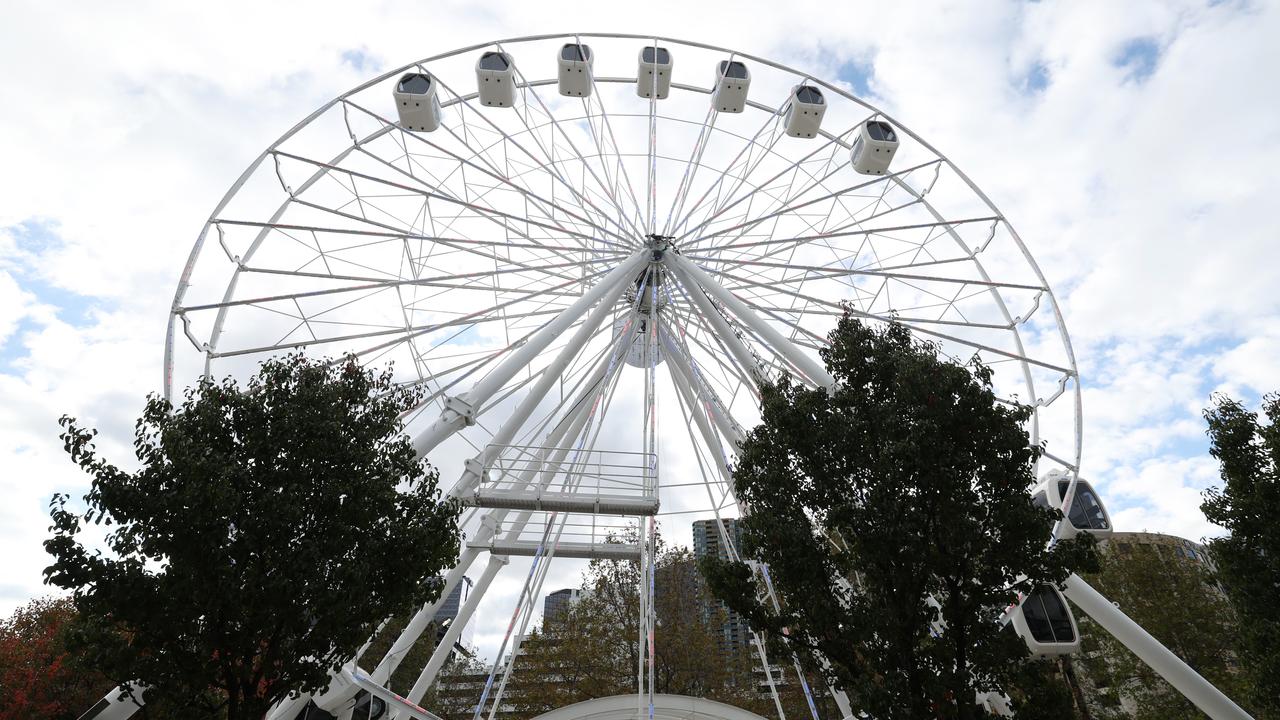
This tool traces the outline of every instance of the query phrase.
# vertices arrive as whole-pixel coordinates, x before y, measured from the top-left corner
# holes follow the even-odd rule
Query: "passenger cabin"
[[[479,97],[483,105],[491,107],[510,107],[514,105],[515,91],[514,62],[508,53],[496,51],[487,51],[481,55],[476,65],[477,82]]]
[[[858,135],[851,146],[851,162],[855,172],[865,175],[883,175],[887,170],[899,144],[898,138],[893,127],[885,121],[872,119],[861,124]]]
[[[649,98],[664,99],[668,97],[671,83],[672,55],[668,49],[656,46],[646,46],[640,52],[637,79],[637,94],[643,98]]]
[[[560,52],[558,62],[559,66],[558,87],[560,94],[565,96],[584,97],[591,95],[592,87],[593,55],[590,47],[582,44],[570,43],[563,46]]]
[[[786,134],[793,137],[812,138],[818,134],[826,107],[825,99],[820,89],[816,87],[802,84],[793,88],[786,111],[785,128]]]
[[[1080,639],[1077,625],[1064,597],[1059,590],[1051,585],[1046,584],[1038,587],[1024,599],[1010,620],[1016,632],[1024,640],[1034,656],[1041,657],[1070,654],[1080,650]]]
[[[405,73],[398,82],[393,93],[401,126],[411,131],[426,132],[434,131],[440,126],[442,114],[441,108],[437,95],[437,85],[428,73]]]
[[[717,67],[715,87],[713,94],[713,106],[718,112],[735,113],[742,113],[745,107],[750,83],[750,72],[743,62],[726,60],[719,63]]]
[[[1110,535],[1113,531],[1112,522],[1098,494],[1087,481],[1080,479],[1076,482],[1075,493],[1060,537],[1067,538],[1073,537],[1080,532],[1087,532],[1101,538]],[[1069,473],[1054,469],[1045,474],[1033,492],[1033,501],[1037,506],[1060,509],[1071,480]]]

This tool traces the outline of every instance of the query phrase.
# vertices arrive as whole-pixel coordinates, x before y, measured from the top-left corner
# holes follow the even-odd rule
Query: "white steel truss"
[[[744,429],[759,418],[757,383],[788,371],[816,388],[834,382],[817,355],[835,318],[846,310],[874,324],[896,319],[955,358],[978,357],[995,370],[999,398],[1031,405],[1030,439],[1048,447],[1041,463],[1070,475],[1069,506],[1081,460],[1081,392],[1074,354],[1056,299],[1028,248],[994,204],[945,156],[892,117],[837,86],[762,58],[696,42],[622,34],[563,34],[507,39],[430,56],[372,79],[317,109],[262,153],[215,207],[181,275],[166,336],[164,389],[169,395],[201,373],[239,373],[278,352],[352,353],[366,363],[396,362],[398,382],[424,387],[428,399],[403,418],[417,450],[455,481],[448,493],[471,506],[463,520],[468,539],[439,600],[419,609],[383,658],[355,658],[325,693],[283,701],[269,717],[292,720],[309,700],[345,719],[360,691],[382,696],[392,717],[426,717],[417,708],[468,621],[508,627],[474,715],[498,715],[525,629],[536,620],[536,598],[555,567],[571,573],[587,557],[640,562],[636,713],[641,720],[652,710],[656,525],[740,513],[728,473]],[[1066,595],[1215,719],[1248,716],[1074,576]],[[396,669],[482,554],[490,555],[474,587],[411,689],[387,687]],[[437,82],[443,120],[435,132],[410,131],[398,123],[390,89],[404,72],[428,72]],[[889,173],[871,178],[852,171],[850,141],[872,119],[890,121],[903,140]],[[485,107],[475,91],[474,60],[487,49],[511,54],[517,91],[512,108]],[[707,82],[716,63],[729,58],[751,66],[752,92],[741,115],[715,112]],[[828,105],[818,137],[803,140],[784,133],[787,92],[799,83],[821,88]],[[561,97],[552,61],[567,43],[589,44],[595,59],[587,96]],[[670,97],[638,96],[636,54],[643,46],[662,46],[675,57]],[[503,578],[523,586],[514,607],[492,607],[486,591]],[[764,599],[775,601],[766,566],[754,566]],[[762,641],[755,644],[771,688],[775,682]],[[630,522],[636,541],[617,542]],[[836,694],[842,714],[857,711]]]

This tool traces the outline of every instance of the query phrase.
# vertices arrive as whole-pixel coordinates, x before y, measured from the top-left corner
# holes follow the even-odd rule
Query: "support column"
[[[1213,720],[1253,720],[1246,712],[1160,643],[1080,577],[1074,574],[1066,580],[1064,595],[1109,633],[1132,651],[1140,659],[1159,674],[1190,701]]]
[[[649,253],[642,251],[632,255],[543,327],[521,347],[509,356],[467,392],[449,399],[439,418],[414,439],[414,448],[419,456],[424,456],[456,431],[475,422],[475,414],[479,407],[547,347],[552,341],[566,330],[590,307],[618,285],[623,283],[649,259]]]
[[[763,320],[744,303],[714,280],[692,261],[675,253],[667,253],[664,257],[670,267],[679,274],[686,287],[696,296],[698,286],[719,301],[743,323],[748,326],[776,351],[784,357],[818,387],[832,387],[834,379],[821,363],[798,348],[771,325]]]
[[[470,619],[484,594],[499,570],[510,562],[507,557],[491,556],[488,565],[454,620],[406,697],[412,703],[420,703],[428,688],[447,659],[453,646],[466,624]]]
[[[499,446],[509,444],[547,393],[561,377],[567,367],[578,356],[600,324],[611,312],[629,283],[629,275],[618,278],[610,275],[615,281],[615,285],[606,292],[601,301],[581,325],[555,359],[542,373],[538,380],[493,437],[491,441],[473,461],[466,463],[463,475],[451,491],[455,497],[473,491],[481,480],[481,474],[499,451]]]

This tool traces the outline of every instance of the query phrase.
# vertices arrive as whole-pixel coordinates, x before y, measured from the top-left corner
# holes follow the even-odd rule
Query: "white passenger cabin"
[[[560,94],[566,96],[585,97],[590,95],[592,90],[593,55],[590,47],[582,44],[570,43],[563,46],[560,52],[558,60],[559,67],[558,86]]]
[[[730,61],[726,60],[719,63],[717,67],[715,88],[713,94],[713,106],[718,112],[739,113],[744,111],[750,84],[750,73],[745,64],[736,60]]]
[[[1080,647],[1080,638],[1077,624],[1063,595],[1054,586],[1045,584],[1038,587],[1023,600],[1013,614],[1011,620],[1014,629],[1025,642],[1034,656],[1043,657],[1070,654],[1078,651]]]
[[[886,172],[899,144],[896,132],[890,124],[884,121],[872,119],[861,124],[858,135],[854,140],[851,150],[851,162],[855,172],[865,175],[881,175]]]
[[[666,48],[655,46],[646,46],[640,51],[637,81],[637,94],[641,97],[663,99],[668,97],[671,83],[672,57],[670,51]]]
[[[1113,531],[1113,524],[1098,494],[1086,480],[1078,479],[1076,485],[1075,493],[1060,534],[1063,539],[1073,537],[1080,532],[1087,532],[1100,538],[1109,536]],[[1043,507],[1061,509],[1063,500],[1070,484],[1071,476],[1063,471],[1055,469],[1045,474],[1032,493],[1034,504]]]
[[[786,114],[785,128],[786,134],[793,137],[812,138],[818,134],[826,108],[825,98],[819,88],[803,84],[797,86],[792,90]]]
[[[440,126],[442,114],[441,108],[437,95],[437,84],[429,74],[421,73],[407,73],[400,78],[393,93],[401,126],[411,131],[428,132],[436,130]]]
[[[514,105],[515,91],[514,63],[511,56],[505,52],[487,51],[481,55],[476,65],[477,82],[479,97],[483,105],[493,107],[510,107]]]

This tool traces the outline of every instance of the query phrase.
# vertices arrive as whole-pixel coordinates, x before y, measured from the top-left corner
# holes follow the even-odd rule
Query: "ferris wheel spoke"
[[[725,179],[729,173],[749,150],[757,145],[758,138],[773,125],[775,133],[780,118],[781,108],[777,108],[766,118],[750,139],[746,142],[726,167],[707,188],[687,214],[683,215],[672,230],[672,234],[676,236],[678,242],[696,232],[701,225],[683,232],[680,230],[690,221],[692,217],[706,202],[714,191],[717,198],[712,201],[713,205],[718,204],[720,200],[722,187]]]
[[[713,363],[719,372],[720,377],[716,380],[730,397],[736,397],[740,388],[745,387],[749,388],[754,398],[758,398],[758,391],[752,374],[735,362],[736,358],[714,330],[695,309],[689,308],[682,312],[678,310],[670,314],[669,318],[674,334],[692,350],[694,345]]]
[[[612,221],[624,235],[626,230],[612,214],[599,208],[586,196],[584,192],[566,179],[560,171],[558,165],[548,152],[543,149],[545,158],[538,158],[520,143],[503,131],[484,113],[478,111],[469,101],[458,96],[465,108],[485,122],[489,127],[522,153],[537,167],[550,171],[550,175],[569,191],[584,207],[588,206],[599,213],[603,221]],[[601,188],[605,188],[591,169],[590,165],[570,140],[570,145],[584,167]],[[537,142],[537,135],[521,115],[521,120],[530,136]],[[549,113],[553,131],[559,130],[563,136],[568,137],[555,121],[554,115]],[[523,89],[527,92],[534,91],[535,98],[542,101],[527,81]],[[625,218],[619,206],[617,216]],[[461,138],[456,138],[466,146],[466,141]],[[449,88],[442,82],[443,87]],[[465,113],[463,117],[465,123]]]
[[[671,236],[675,230],[672,226],[672,222],[680,220],[687,197],[702,163],[702,159],[719,115],[714,106],[710,104],[689,159],[685,164],[685,170],[669,209],[662,234],[664,236]]]
[[[535,243],[523,243],[503,241],[483,240],[453,236],[439,236],[400,231],[379,231],[273,222],[253,221],[219,217],[209,221],[212,226],[229,225],[264,228],[276,230],[296,231],[377,238],[368,242],[328,249],[328,253],[362,249],[377,244],[410,240],[445,243],[451,246],[469,245],[518,249],[583,252],[582,246],[551,246]],[[591,251],[597,254],[608,254],[616,257],[632,254],[630,249],[602,249]],[[235,262],[235,257],[229,254],[228,258]]]
[[[364,151],[367,154],[394,171],[402,174],[408,178],[423,185],[423,187],[435,192],[444,192],[443,189],[432,186],[411,172],[401,169],[381,158]],[[458,213],[443,221],[444,226],[446,230],[451,229],[453,224],[466,215],[467,208],[459,208]],[[492,186],[484,192],[478,195],[471,203],[474,204],[486,195],[499,189],[500,186]],[[620,246],[601,237],[598,241],[616,250]],[[516,192],[521,192],[527,200],[532,200],[536,204],[540,204],[540,201],[533,198],[528,193],[516,188]],[[504,222],[503,227],[509,232],[519,233]],[[558,209],[563,213],[569,215],[569,211],[565,210],[559,206],[552,205],[553,209]],[[581,252],[584,248],[580,246],[572,249],[571,252]],[[567,257],[564,252],[555,252],[561,257]],[[597,228],[593,223],[587,222],[588,227]],[[551,218],[551,213],[544,213],[544,216]],[[435,220],[439,221],[438,216]]]
[[[537,243],[536,239],[510,225],[511,222],[535,227],[581,240],[594,240],[591,235],[573,231],[558,225],[530,219],[472,203],[466,202],[447,195],[406,185],[286,152],[275,150],[274,155],[328,170],[331,176],[335,174],[350,178],[353,184],[357,180],[384,187],[388,190],[422,197],[427,200],[437,200],[449,205],[467,209],[486,219],[491,221],[532,243]],[[360,219],[375,225],[379,224],[368,218],[360,217]],[[590,250],[589,246],[584,244],[580,249]],[[294,202],[302,202],[300,198],[294,198]],[[355,219],[359,216],[349,216]]]
[[[598,208],[605,217],[609,217],[619,228],[621,232],[626,233],[623,222],[630,226],[630,232],[637,238],[643,235],[640,229],[624,210],[615,193],[602,181],[570,135],[565,131],[556,115],[548,107],[537,90],[538,84],[529,82],[517,67],[516,72],[520,77],[526,97],[526,108],[528,95],[532,95],[551,124],[553,133],[552,142],[554,147],[555,135],[558,132],[577,160],[602,192],[607,193],[602,196],[611,201],[616,216]],[[564,184],[576,194],[581,194],[583,202],[590,202],[579,190],[562,178]],[[550,153],[544,152],[550,160]],[[554,159],[551,166],[556,167]]]
[[[489,260],[494,260],[515,264],[527,270],[541,272],[558,279],[574,281],[574,277],[560,273],[545,271],[540,265],[526,263],[513,260],[477,249],[469,244],[453,244],[451,239],[435,238],[434,243],[444,245],[458,251],[474,255]],[[405,234],[404,231],[386,224],[300,199],[293,199],[293,203],[346,219],[382,228],[389,231]],[[495,243],[494,247],[501,247],[502,243]]]
[[[786,206],[757,218],[725,228],[701,235],[689,245],[691,249],[710,240],[733,232],[752,228],[769,219],[786,215],[816,204],[837,198],[878,185],[887,183],[896,177],[908,174],[917,170],[939,164],[943,161],[939,159],[924,162],[898,172],[875,177],[820,196]],[[759,187],[751,192],[759,192]],[[739,233],[739,238],[744,233]]]
[[[538,295],[545,294],[542,290],[480,285],[472,283],[448,282],[530,272],[523,268],[513,268],[412,279],[384,280],[370,277],[278,270],[245,266],[244,272],[280,275],[304,278],[321,278],[329,280],[359,281],[364,284],[235,300],[176,308],[175,312],[191,312],[246,305],[258,305],[370,290],[382,290],[401,287],[428,287],[458,290],[494,290],[504,293]],[[613,262],[609,260],[586,260],[548,265],[544,268],[569,267]],[[563,292],[554,294],[569,296],[577,293]],[[422,302],[431,298],[425,298],[414,302]]]
[[[837,152],[841,146],[839,138],[846,136],[855,129],[856,125],[842,133],[830,136],[814,150],[794,161],[777,173],[763,182],[754,185],[751,191],[731,202],[727,202],[741,187],[754,169],[740,176],[736,187],[726,197],[726,203],[681,237],[687,237],[708,226],[730,209],[745,201],[750,203],[756,195],[789,173],[793,176],[788,186],[794,186],[795,176],[802,172],[803,167],[824,151]],[[840,169],[838,165],[817,179],[805,170],[809,178],[809,183],[788,194],[788,200],[783,201],[784,205],[796,197],[800,197],[819,186]],[[780,110],[774,114],[775,120],[780,120]],[[833,161],[829,158],[826,165],[831,166]],[[700,238],[692,244],[699,244]],[[761,155],[761,160],[767,153]]]
[[[519,193],[544,209],[559,212],[579,223],[590,226],[601,234],[610,236],[625,244],[629,240],[624,236],[607,228],[588,217],[551,200],[533,191],[525,185],[517,183],[510,177],[491,168],[486,168],[432,141],[419,132],[403,131],[402,135],[448,156],[457,161],[460,165],[472,168],[493,179],[499,183]],[[346,101],[349,105],[366,113],[383,123],[390,125],[391,121],[351,101]],[[592,208],[606,223],[610,216],[592,204]],[[361,145],[358,145],[364,152],[393,167],[384,159],[370,152]],[[616,248],[621,246],[598,237],[600,242]],[[405,155],[409,156],[408,147],[404,146]],[[549,218],[553,213],[547,213]]]
[[[466,323],[500,321],[503,317],[493,317],[492,313],[530,299],[531,295],[500,303],[484,310],[474,311],[461,317],[440,323],[414,326],[409,328],[398,327],[355,334],[324,338],[307,342],[283,343],[230,351],[211,352],[210,357],[218,358],[277,351],[321,344],[358,340],[391,335],[401,335],[388,343],[366,348],[362,353],[374,352],[383,348],[389,344],[402,343],[409,339]],[[549,292],[559,290],[580,282],[577,277],[558,285],[552,286],[542,292]],[[587,277],[603,276],[612,269],[597,271]],[[553,309],[529,314],[537,314],[560,313],[561,309]]]
[[[627,219],[636,235],[640,238],[644,234],[640,229],[643,225],[643,218],[639,216],[640,208],[636,200],[636,195],[622,158],[622,154],[600,91],[594,69],[589,66],[588,74],[592,92],[583,101],[588,111],[588,126],[601,159],[601,168],[607,172],[607,166],[604,160],[606,153],[604,146],[604,138],[590,118],[590,107],[593,102],[599,110],[597,115],[613,150],[614,165],[614,190],[609,196],[614,199],[619,215]],[[622,199],[631,199],[631,213],[624,209]],[[617,182],[620,177],[626,188],[625,194]],[[599,183],[599,178],[592,173],[593,178]]]
[[[698,255],[690,253],[684,256],[692,259],[713,262],[724,262],[735,265],[802,271],[811,278],[830,278],[845,276],[885,277],[894,279],[920,281],[1038,291],[1044,290],[1044,286],[953,277],[924,275],[890,271],[841,267],[815,266],[739,259],[723,260],[717,257]],[[770,282],[784,285],[804,281],[801,277],[790,278],[768,277]],[[907,267],[921,267],[918,265],[908,265]]]
[[[925,325],[945,325],[1002,330],[1012,330],[1009,325],[987,324],[951,321],[941,321],[928,318],[899,318],[879,315],[851,308],[850,312],[858,316],[883,322],[898,322],[916,332],[959,344],[1006,358],[1034,365],[1060,373],[1072,374],[1069,369],[1022,354],[1006,351],[966,338],[923,327]],[[809,296],[805,296],[810,302],[828,307],[840,312],[844,309],[841,305]],[[798,294],[778,288],[774,292],[790,295]],[[739,278],[739,281],[749,285],[764,285],[750,281]],[[710,269],[713,274],[725,274]]]

